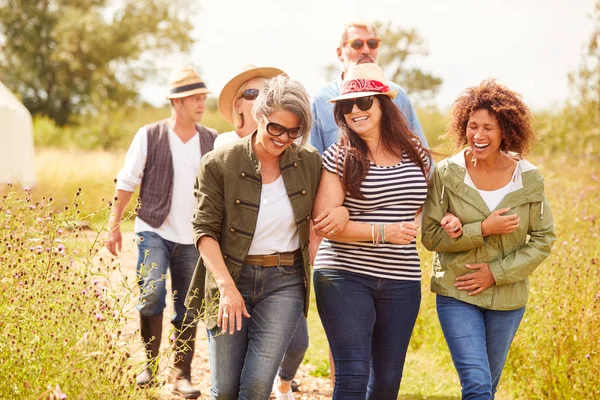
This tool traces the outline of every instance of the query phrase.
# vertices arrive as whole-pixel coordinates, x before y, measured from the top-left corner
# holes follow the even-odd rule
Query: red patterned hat
[[[386,95],[392,99],[397,95],[398,90],[391,90],[384,75],[383,71],[378,65],[371,63],[364,63],[352,67],[347,70],[340,91],[340,95],[328,101],[335,102],[341,100],[382,94]]]

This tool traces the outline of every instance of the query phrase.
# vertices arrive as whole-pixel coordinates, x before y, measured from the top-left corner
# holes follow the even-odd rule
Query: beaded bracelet
[[[381,243],[385,244],[385,226],[384,224],[380,224],[380,229],[379,227],[381,238]]]

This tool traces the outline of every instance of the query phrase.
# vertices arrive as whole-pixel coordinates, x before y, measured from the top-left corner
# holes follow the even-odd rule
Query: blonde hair
[[[345,24],[339,45],[340,48],[343,48],[344,44],[348,39],[348,33],[347,35],[348,28],[353,27],[360,28],[364,29],[373,34],[375,38],[381,38],[378,30],[374,23],[370,22],[360,21],[352,21],[354,22],[349,22]]]

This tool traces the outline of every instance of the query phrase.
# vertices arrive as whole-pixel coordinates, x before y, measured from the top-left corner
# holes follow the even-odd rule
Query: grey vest
[[[168,121],[166,119],[146,126],[148,139],[147,146],[147,156],[140,191],[141,206],[138,211],[138,217],[154,228],[160,227],[166,218],[170,210],[172,197],[174,171],[168,137]],[[196,123],[197,130],[199,135],[200,151],[201,155],[205,154],[212,150],[217,131]]]

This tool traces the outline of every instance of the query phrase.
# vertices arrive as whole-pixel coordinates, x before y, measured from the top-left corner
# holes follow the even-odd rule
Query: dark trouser
[[[301,314],[296,331],[287,349],[278,373],[282,381],[289,381],[293,380],[308,348],[309,343],[307,319]]]
[[[334,269],[319,269],[314,272],[315,291],[317,306],[333,355],[336,373],[333,399],[369,399],[376,400],[397,399],[407,350],[420,305],[421,294],[419,281],[396,280],[380,278]]]
[[[150,317],[162,313],[166,305],[166,274],[169,269],[171,276],[171,283],[174,299],[174,314],[171,322],[178,328],[183,324],[190,324],[196,315],[196,310],[188,310],[185,306],[185,298],[193,276],[199,256],[197,249],[193,244],[187,245],[178,244],[164,239],[154,232],[141,232],[137,234],[138,240],[138,259],[137,270],[138,282],[141,292],[137,309],[143,317]]]

